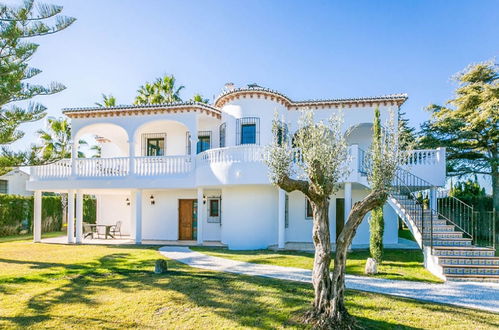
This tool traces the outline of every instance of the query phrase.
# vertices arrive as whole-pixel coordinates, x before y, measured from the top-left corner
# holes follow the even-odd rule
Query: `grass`
[[[163,275],[156,275],[152,272],[155,260],[161,257],[154,247],[114,246],[78,246],[39,244],[23,241],[0,243],[0,328],[76,328],[83,329],[104,328],[111,329],[134,328],[249,328],[257,329],[282,328],[305,328],[297,320],[296,315],[308,307],[313,296],[312,285],[272,279],[214,272],[191,268],[178,262],[168,261],[170,272]],[[453,329],[458,328],[491,329],[499,326],[498,315],[463,308],[427,303],[377,294],[346,290],[346,303],[348,310],[355,316],[362,327],[379,329],[444,328]]]
[[[34,234],[30,233],[28,234],[18,235],[6,236],[0,237],[0,243],[16,241],[25,240],[33,240],[33,235]],[[42,238],[49,238],[62,236],[66,234],[66,232],[58,231],[56,232],[52,232],[42,233]]]
[[[398,236],[405,239],[413,241],[415,241],[415,239],[411,232],[408,228],[402,228],[404,229],[399,229],[398,234],[399,234]]]
[[[382,278],[440,283],[443,281],[433,275],[423,267],[423,253],[419,250],[404,250],[386,249],[384,252],[384,260],[382,264],[378,266],[379,273],[371,276]],[[308,269],[313,269],[313,254],[308,252],[286,251],[255,250],[249,251],[237,251],[220,248],[194,247],[191,249],[210,255],[234,260],[260,264],[271,264],[281,266]],[[366,261],[369,256],[369,251],[365,250],[356,250],[349,253],[347,259],[347,273],[349,274],[366,276],[364,270]]]

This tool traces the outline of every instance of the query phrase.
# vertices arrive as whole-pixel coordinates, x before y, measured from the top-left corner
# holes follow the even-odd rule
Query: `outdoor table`
[[[108,237],[115,238],[111,233],[111,228],[115,225],[103,225],[91,224],[88,226],[95,227],[96,227],[96,231],[98,227],[105,227],[105,239],[108,239]],[[97,235],[99,235],[98,233],[97,231]]]

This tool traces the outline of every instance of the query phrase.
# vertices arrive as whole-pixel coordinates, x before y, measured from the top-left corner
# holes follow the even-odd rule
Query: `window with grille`
[[[219,147],[221,148],[226,146],[226,123],[222,123],[219,127]]]
[[[313,217],[313,213],[311,205],[307,197],[306,200],[306,218],[308,219],[312,219]]]
[[[236,145],[249,144],[260,144],[259,137],[259,122],[260,124],[259,118],[255,117],[244,117],[246,118],[241,118],[237,120],[236,127]]]
[[[282,145],[286,141],[288,133],[288,127],[286,123],[281,122],[277,125],[279,125],[277,128],[277,137],[276,135],[278,145]]]
[[[221,201],[220,197],[211,197],[213,198],[208,198],[208,207],[207,205],[208,211],[208,217],[207,219],[209,223],[220,223],[221,221]]]
[[[197,152],[198,153],[208,150],[211,148],[211,131],[199,131],[198,133]]]
[[[166,133],[149,133],[142,135],[142,156],[164,156],[166,153]]]
[[[0,180],[0,193],[3,194],[7,194],[8,192],[8,181],[6,180]]]

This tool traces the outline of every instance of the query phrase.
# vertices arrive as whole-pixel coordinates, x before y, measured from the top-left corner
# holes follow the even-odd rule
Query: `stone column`
[[[282,189],[278,189],[278,248],[280,249],[284,249],[285,247],[285,198],[286,194],[284,190]]]
[[[203,202],[203,188],[198,188],[197,191],[197,243],[200,245],[204,244],[203,243],[203,226],[205,215],[205,210]]]
[[[83,239],[83,194],[81,190],[77,190],[76,193],[76,222],[75,241],[77,244],[81,244]]]
[[[67,218],[68,216],[67,223],[67,242],[70,243],[74,243],[75,241],[74,225],[75,217],[75,191],[73,190],[69,190],[68,193]]]
[[[137,244],[141,244],[142,242],[142,189],[137,189],[134,193],[133,214],[135,227],[135,243]]]
[[[430,209],[434,210],[436,211],[438,207],[437,204],[437,188],[435,187],[431,187],[430,190],[429,199],[429,203]]]
[[[352,183],[350,182],[346,182],[344,186],[344,221],[346,222],[348,219],[348,217],[352,207]]]
[[[40,242],[41,242],[41,227],[42,205],[42,191],[38,190],[34,192],[34,205],[33,216],[34,214],[33,221],[33,231],[34,241],[35,243]]]

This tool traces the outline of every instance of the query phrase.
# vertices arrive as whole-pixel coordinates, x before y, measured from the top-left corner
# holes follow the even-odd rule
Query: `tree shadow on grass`
[[[142,290],[159,290],[181,294],[159,302],[155,308],[154,317],[162,318],[162,311],[172,308],[182,309],[186,305],[193,304],[217,315],[222,318],[233,321],[244,327],[266,328],[285,327],[304,327],[292,315],[310,304],[313,294],[312,285],[300,283],[195,269],[183,264],[169,260],[169,271],[165,274],[157,275],[152,272],[156,258],[138,259],[130,251],[121,253],[110,253],[88,262],[70,265],[61,263],[27,262],[16,260],[0,260],[9,263],[27,263],[32,264],[33,269],[43,269],[49,271],[33,277],[29,275],[16,277],[12,283],[29,283],[50,282],[57,278],[65,279],[64,284],[57,287],[50,286],[44,291],[30,297],[22,313],[10,317],[2,316],[0,319],[20,327],[33,326],[54,319],[105,328],[148,327],[155,325],[122,322],[94,315],[62,316],[51,314],[51,309],[60,306],[70,309],[73,304],[83,304],[94,308],[103,303],[96,296],[107,291],[117,290],[133,294]],[[358,317],[360,326],[374,328],[402,328],[400,324],[377,321],[366,318]],[[366,307],[351,301],[347,304],[354,309],[362,309]],[[15,290],[22,291],[22,287],[11,289],[8,295],[16,295]],[[357,295],[362,293],[348,290],[347,295]],[[403,298],[392,298],[396,301]]]

